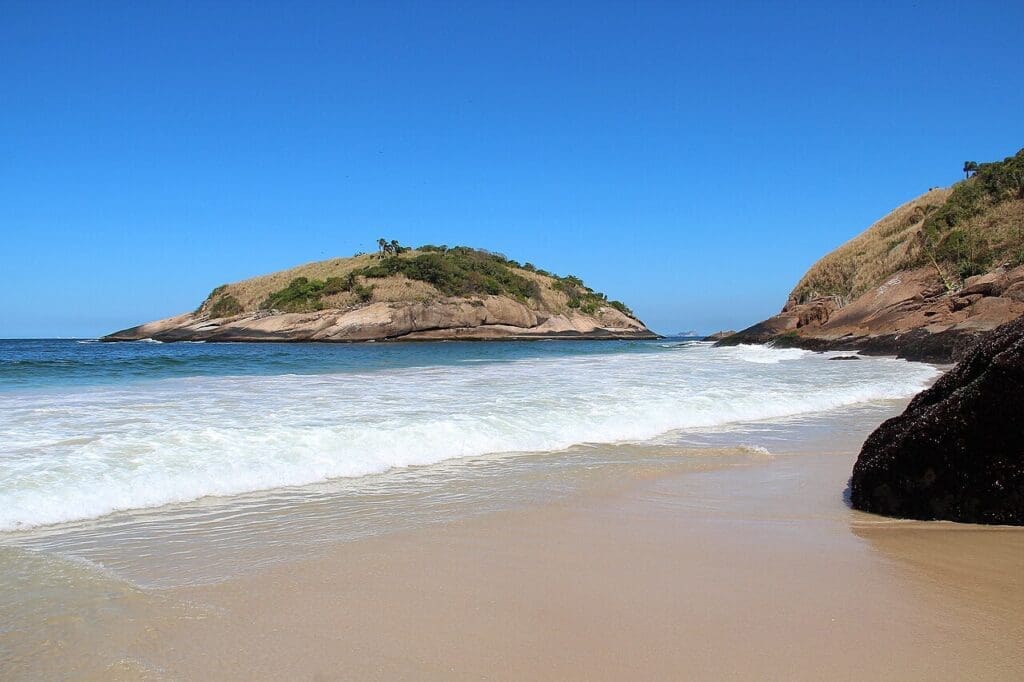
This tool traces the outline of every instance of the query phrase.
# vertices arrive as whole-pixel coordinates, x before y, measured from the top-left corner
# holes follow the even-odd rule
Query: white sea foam
[[[119,387],[0,394],[0,529],[6,530],[94,517],[115,511],[346,477],[357,477],[390,469],[492,453],[552,451],[576,444],[643,440],[676,429],[803,414],[875,400],[907,397],[922,389],[937,372],[930,366],[889,359],[870,359],[856,363],[830,363],[824,355],[759,347],[712,348],[701,345],[672,351],[590,355],[341,374],[168,379]]]
[[[796,360],[811,355],[810,351],[794,348],[779,349],[761,345],[744,345],[725,347],[718,349],[721,354],[747,362],[762,364],[775,364],[789,360]]]

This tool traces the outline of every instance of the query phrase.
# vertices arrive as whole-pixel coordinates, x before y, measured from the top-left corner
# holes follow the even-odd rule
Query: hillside
[[[150,339],[165,341],[192,340],[221,341],[333,341],[546,338],[642,338],[655,337],[625,305],[587,287],[578,277],[562,277],[490,252],[464,247],[426,246],[410,249],[381,240],[381,252],[327,260],[216,287],[195,311],[116,332],[103,339],[110,341]]]
[[[794,287],[781,313],[718,342],[724,344],[772,342],[821,349],[855,349],[939,361],[955,360],[980,334],[1024,314],[1024,149],[1014,156],[992,163],[966,165],[974,174],[948,189],[933,189],[898,208],[814,264]]]

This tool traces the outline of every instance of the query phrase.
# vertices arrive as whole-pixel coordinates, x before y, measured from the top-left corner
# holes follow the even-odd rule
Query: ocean
[[[937,375],[932,366],[880,358],[834,363],[832,354],[752,346],[717,348],[695,341],[366,344],[170,344],[49,340],[0,342],[0,533],[97,518],[111,513],[325,482],[484,456],[555,452],[586,444],[639,443],[672,432],[794,416],[913,396]]]

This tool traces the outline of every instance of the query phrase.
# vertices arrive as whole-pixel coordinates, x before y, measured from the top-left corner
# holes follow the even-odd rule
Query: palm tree
[[[386,252],[387,241],[382,237],[377,240],[379,252],[379,256],[382,260]]]
[[[971,173],[977,172],[978,168],[978,163],[974,161],[964,161],[963,171],[966,178],[970,177]]]
[[[401,246],[397,240],[393,239],[390,243],[391,251],[393,255],[398,255],[401,251]]]

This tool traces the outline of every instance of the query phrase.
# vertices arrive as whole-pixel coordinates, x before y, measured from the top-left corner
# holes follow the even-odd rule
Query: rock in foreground
[[[998,327],[968,352],[962,361],[930,388],[915,397],[903,414],[885,422],[867,439],[855,465],[850,483],[852,505],[861,510],[892,516],[919,519],[938,519],[975,523],[1024,525],[1024,336],[1024,318]]]

